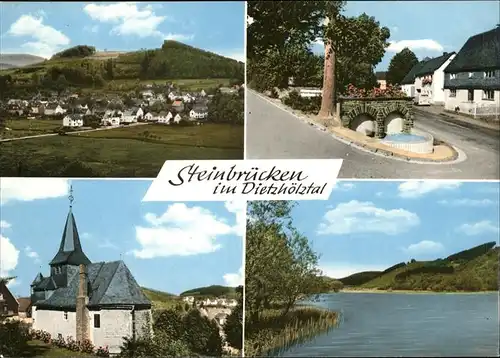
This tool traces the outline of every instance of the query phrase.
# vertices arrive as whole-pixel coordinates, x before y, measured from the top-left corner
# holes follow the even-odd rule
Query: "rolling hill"
[[[338,280],[346,286],[363,289],[398,290],[458,291],[491,291],[498,290],[498,276],[500,248],[496,247],[496,242],[490,242],[456,253],[445,258],[431,261],[413,261],[406,263],[399,263],[383,271],[374,271],[360,272]]]
[[[27,54],[0,54],[0,69],[17,68],[31,65],[43,62],[46,59],[41,57]]]
[[[180,296],[208,297],[219,297],[236,298],[237,295],[235,287],[231,287],[215,285],[210,286],[197,288],[186,291],[180,294]]]
[[[160,80],[195,79],[204,81],[212,79],[228,79],[243,82],[244,78],[244,64],[233,59],[177,42],[168,40],[164,42],[161,48],[153,49],[145,49],[133,52],[108,51],[103,53],[96,52],[94,46],[80,45],[63,50],[48,60],[28,55],[3,55],[0,62],[6,65],[17,66],[0,72],[0,76],[8,76],[9,85],[4,90],[13,90],[17,87],[22,90],[36,92],[41,89],[51,89],[56,90],[62,87],[98,88],[105,87],[107,83],[123,84],[127,82],[132,85],[125,90],[133,90],[138,80]],[[18,67],[23,63],[25,67]]]

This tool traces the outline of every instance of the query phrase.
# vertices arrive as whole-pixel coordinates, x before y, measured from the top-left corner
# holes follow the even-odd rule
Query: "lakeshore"
[[[349,293],[365,293],[388,294],[489,294],[496,293],[500,292],[496,290],[494,291],[475,291],[477,292],[469,291],[442,291],[420,290],[391,290],[371,289],[349,288],[344,288],[338,292]]]

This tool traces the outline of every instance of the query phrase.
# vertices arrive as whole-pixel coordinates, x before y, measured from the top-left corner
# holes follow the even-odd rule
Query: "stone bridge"
[[[339,97],[340,110],[339,114],[342,126],[369,136],[373,136],[379,138],[383,138],[386,134],[399,133],[410,133],[413,126],[412,105],[412,98],[351,98]]]
[[[211,320],[215,319],[218,323],[222,318],[225,322],[225,318],[231,314],[232,310],[231,308],[223,307],[216,307],[204,306],[206,307],[199,308],[200,312],[202,315],[207,317]]]

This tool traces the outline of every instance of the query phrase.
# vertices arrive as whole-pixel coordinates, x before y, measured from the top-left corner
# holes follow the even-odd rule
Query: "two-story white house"
[[[400,87],[402,92],[403,91],[407,96],[408,97],[415,98],[417,92],[416,91],[415,85],[416,79],[416,73],[421,70],[427,61],[428,60],[422,60],[413,66],[411,69],[405,76],[401,82]]]
[[[500,25],[496,28],[470,37],[453,60],[445,69],[445,110],[453,111],[471,115],[498,119],[500,115]]]
[[[68,127],[73,128],[82,127],[84,124],[83,116],[80,114],[68,114],[70,115],[66,115],[63,119],[63,127]]]
[[[445,52],[440,56],[427,60],[419,70],[415,74],[415,88],[418,96],[420,96],[428,98],[428,104],[444,105],[445,96],[444,93],[444,70],[455,57],[456,56],[455,52],[449,53]]]

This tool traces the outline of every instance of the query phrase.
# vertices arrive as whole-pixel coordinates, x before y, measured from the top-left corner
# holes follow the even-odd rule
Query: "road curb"
[[[465,161],[467,158],[466,154],[458,148],[448,144],[446,144],[453,152],[452,156],[447,158],[435,160],[436,159],[420,158],[413,158],[409,156],[398,154],[391,151],[379,148],[374,148],[367,145],[367,144],[356,142],[337,133],[333,133],[326,127],[320,124],[315,123],[308,118],[302,115],[297,113],[292,109],[282,103],[277,99],[279,102],[277,103],[267,96],[252,89],[247,89],[268,102],[292,115],[303,122],[312,126],[321,131],[325,132],[335,139],[347,145],[364,152],[370,153],[377,156],[413,164],[444,165],[450,165]]]

